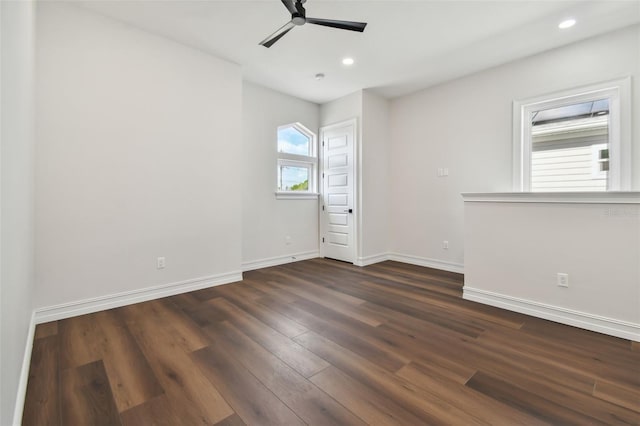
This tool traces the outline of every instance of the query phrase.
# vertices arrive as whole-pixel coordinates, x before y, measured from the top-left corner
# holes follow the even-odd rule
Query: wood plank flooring
[[[595,424],[640,425],[640,353],[639,344],[463,300],[461,275],[388,261],[362,268],[322,258],[244,273],[240,282],[37,326],[23,420],[23,425],[364,425],[418,425],[422,424],[479,425],[536,425]]]

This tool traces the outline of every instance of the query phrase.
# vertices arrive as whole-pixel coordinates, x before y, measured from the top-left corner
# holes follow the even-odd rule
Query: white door
[[[321,128],[322,154],[322,163],[320,172],[322,184],[321,215],[321,254],[325,257],[353,263],[355,259],[355,241],[354,234],[356,217],[354,210],[356,204],[354,195],[355,183],[355,150],[356,120],[349,121]]]

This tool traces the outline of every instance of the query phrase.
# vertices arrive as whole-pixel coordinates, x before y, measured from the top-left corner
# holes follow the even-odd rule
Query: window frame
[[[609,162],[609,169],[607,181],[607,191],[622,191],[630,189],[631,175],[631,77],[625,77],[620,79],[574,88],[523,100],[517,100],[513,102],[513,191],[518,192],[531,192],[531,168],[532,158],[531,123],[530,116],[531,112],[601,99],[605,98],[609,99],[609,126],[608,130]]]
[[[316,134],[300,123],[297,122],[278,126],[276,134],[276,151],[277,155],[276,170],[276,190],[275,194],[277,199],[317,199],[319,195],[317,187],[318,183],[317,174],[318,176],[318,151],[317,138]],[[287,128],[293,128],[309,138],[309,150],[312,155],[303,155],[280,152],[278,148],[278,133],[282,130]],[[282,166],[305,167],[309,169],[309,175],[308,190],[299,190],[295,191],[278,189],[280,182],[280,171]]]
[[[605,171],[602,170],[601,165],[603,163],[609,163],[609,156],[605,159],[600,158],[600,153],[604,148],[608,149],[607,144],[595,144],[591,145],[592,157],[592,168],[591,173],[592,177],[596,179],[606,177],[608,178],[608,169]]]

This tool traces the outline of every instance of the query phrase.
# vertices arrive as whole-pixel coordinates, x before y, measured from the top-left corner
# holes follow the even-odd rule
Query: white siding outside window
[[[602,170],[600,157],[603,151],[608,152],[608,115],[603,115],[590,118],[568,120],[535,126],[532,133],[531,174],[531,192],[556,192],[607,191],[607,170]]]

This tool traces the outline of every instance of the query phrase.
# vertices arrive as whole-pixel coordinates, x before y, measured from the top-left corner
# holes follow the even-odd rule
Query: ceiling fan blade
[[[309,23],[324,26],[353,31],[363,32],[368,23],[360,22],[346,21],[326,19],[311,18],[307,17],[305,22]]]
[[[291,21],[286,24],[270,35],[261,42],[259,44],[264,46],[268,48],[272,46],[276,42],[280,39],[296,25]]]
[[[284,5],[288,10],[291,14],[293,14],[297,12],[297,10],[296,8],[293,0],[281,0]]]

